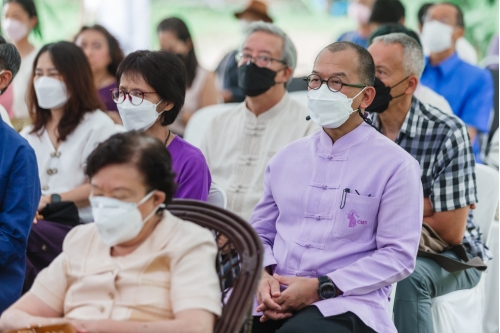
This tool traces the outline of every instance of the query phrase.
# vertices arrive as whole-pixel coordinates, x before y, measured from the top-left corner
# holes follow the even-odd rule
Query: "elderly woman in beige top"
[[[91,201],[95,222],[74,228],[65,239],[62,252],[49,266],[38,275],[31,290],[4,312],[0,320],[0,331],[42,325],[69,322],[80,332],[212,332],[216,318],[221,312],[219,283],[215,268],[216,245],[213,236],[209,231],[189,222],[178,219],[163,208],[171,201],[175,188],[169,153],[158,139],[134,132],[116,134],[99,145],[88,158],[86,172],[92,186]]]

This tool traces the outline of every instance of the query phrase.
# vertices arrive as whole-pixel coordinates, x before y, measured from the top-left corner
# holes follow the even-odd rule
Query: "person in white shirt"
[[[18,73],[10,88],[11,92],[0,98],[0,103],[6,107],[13,119],[14,128],[19,131],[26,125],[30,123],[29,115],[26,98],[27,90],[30,84],[30,78],[35,57],[38,51],[28,38],[31,31],[41,38],[41,33],[36,6],[33,0],[8,0],[3,2],[2,28],[5,35],[17,48],[21,56],[21,65]]]
[[[89,201],[90,187],[84,174],[84,162],[99,142],[104,141],[115,132],[114,123],[105,113],[99,110],[101,103],[97,94],[89,63],[84,53],[78,46],[68,42],[60,42],[44,45],[35,58],[35,69],[32,75],[32,84],[29,91],[29,108],[32,112],[33,124],[24,129],[21,134],[30,144],[36,153],[42,190],[42,196],[38,208],[40,212],[48,203],[63,201],[73,201],[80,209],[80,218],[87,221],[91,220]]]
[[[307,107],[291,99],[286,91],[286,83],[291,78],[296,65],[296,49],[287,35],[275,25],[261,21],[249,24],[246,37],[236,58],[238,65],[238,84],[246,96],[246,100],[232,109],[225,111],[213,118],[205,135],[201,148],[209,165],[213,181],[220,185],[227,194],[227,208],[248,221],[262,194],[265,168],[270,158],[280,149],[291,142],[311,134],[320,128],[313,123],[305,120],[308,115]]]

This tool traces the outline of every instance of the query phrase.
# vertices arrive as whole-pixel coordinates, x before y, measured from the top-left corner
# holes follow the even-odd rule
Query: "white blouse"
[[[37,158],[42,194],[64,193],[84,184],[86,180],[84,173],[84,167],[88,156],[100,142],[104,141],[116,132],[113,121],[103,112],[99,110],[86,113],[81,122],[75,129],[60,145],[56,151],[47,132],[43,130],[37,134],[32,132],[33,124],[23,129],[20,134],[28,141],[34,150]]]

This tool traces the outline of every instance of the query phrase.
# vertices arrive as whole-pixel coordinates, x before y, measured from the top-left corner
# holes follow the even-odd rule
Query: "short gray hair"
[[[274,24],[261,21],[257,21],[250,24],[245,31],[246,35],[240,48],[240,51],[242,51],[243,47],[247,40],[250,35],[256,32],[262,31],[280,37],[283,41],[283,47],[281,51],[281,59],[286,65],[292,69],[292,73],[295,70],[297,62],[297,52],[295,47],[293,43],[286,33]]]
[[[0,35],[0,71],[5,70],[9,70],[12,74],[12,78],[8,85],[0,92],[0,96],[5,91],[17,74],[19,70],[21,63],[21,58],[19,53],[16,47],[12,43],[7,43],[5,39]]]
[[[377,37],[373,40],[373,44],[374,43],[381,41],[384,45],[389,45],[398,44],[402,46],[403,50],[403,65],[406,73],[404,74],[409,75],[414,74],[419,80],[425,67],[425,62],[422,48],[415,39],[403,33],[392,33]]]

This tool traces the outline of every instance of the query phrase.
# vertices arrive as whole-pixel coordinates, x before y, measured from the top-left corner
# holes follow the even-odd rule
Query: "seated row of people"
[[[254,332],[316,331],[342,330],[352,332],[387,331],[432,332],[432,320],[429,299],[463,287],[470,288],[478,283],[481,274],[473,269],[461,271],[453,283],[450,274],[434,262],[416,257],[422,221],[428,224],[449,244],[464,244],[470,256],[489,257],[469,208],[476,203],[473,155],[465,124],[455,116],[420,103],[413,95],[424,67],[424,57],[419,43],[404,34],[393,34],[376,38],[369,51],[349,42],[334,43],[321,51],[307,80],[309,103],[307,108],[291,100],[285,88],[295,66],[296,53],[292,43],[283,31],[271,24],[260,22],[252,25],[237,57],[240,85],[247,98],[243,103],[213,119],[202,148],[214,179],[228,193],[228,209],[239,214],[249,221],[261,237],[265,248],[265,267],[256,298]],[[129,138],[141,149],[144,136],[119,134],[99,146],[87,159],[86,172],[92,183],[83,184],[92,203],[94,224],[77,228],[68,235],[63,252],[40,276],[29,293],[4,314],[0,321],[6,328],[15,327],[17,318],[68,316],[72,320],[88,320],[88,315],[117,320],[159,320],[137,312],[127,303],[122,311],[113,303],[114,293],[102,308],[91,298],[71,310],[70,300],[42,305],[36,302],[48,292],[64,300],[65,293],[47,286],[48,271],[58,275],[68,260],[84,261],[99,258],[89,253],[99,248],[127,261],[141,249],[140,232],[146,234],[162,225],[154,214],[170,192],[147,183],[155,168],[141,168],[144,191],[129,193],[122,189],[113,192],[112,173],[134,175],[129,165],[122,170],[116,164],[137,163],[137,155],[106,164]],[[210,173],[200,152],[172,134],[166,127],[176,118],[184,100],[187,72],[178,57],[163,51],[138,51],[129,55],[118,68],[118,87],[112,95],[127,130],[139,130],[159,140],[163,151],[170,151],[179,189],[184,185],[179,176],[183,172],[193,172],[186,182],[192,185],[196,193],[207,193],[210,183]],[[34,92],[42,113],[50,121],[57,109],[67,110],[72,94],[62,94],[71,81],[66,79],[49,52],[41,52],[34,68]],[[375,76],[386,86],[394,87],[386,110],[370,119],[364,112],[377,96],[374,86]],[[49,81],[61,105],[41,107],[36,83]],[[395,327],[386,310],[391,284],[399,281],[403,286],[396,294]],[[100,238],[89,245],[87,254],[75,253],[73,245],[98,234]],[[109,197],[133,204],[120,220],[112,211],[123,204],[102,197]],[[80,291],[90,287],[85,275],[70,279]],[[41,126],[53,147],[59,142],[61,133],[57,132],[52,143],[48,128]],[[51,193],[50,200],[66,200],[63,193]],[[37,304],[48,312],[34,312],[30,304]],[[120,331],[124,326],[113,321],[111,331]],[[175,164],[187,156],[184,166],[176,171]],[[130,292],[144,281],[136,281],[127,286]],[[442,285],[438,292],[422,281]],[[147,202],[139,215],[132,209]],[[62,285],[70,272],[65,270],[61,276]],[[121,264],[117,272],[131,273]],[[171,286],[170,280],[164,278],[160,284]],[[177,157],[173,146],[177,140],[179,144]],[[109,260],[101,269],[114,267]],[[95,162],[103,168],[91,171]],[[207,313],[218,314],[217,310],[209,308]],[[139,163],[150,163],[149,159],[141,158]],[[114,279],[111,285],[117,287],[121,284]],[[54,148],[54,159],[60,158]],[[83,161],[78,171],[83,173]]]

